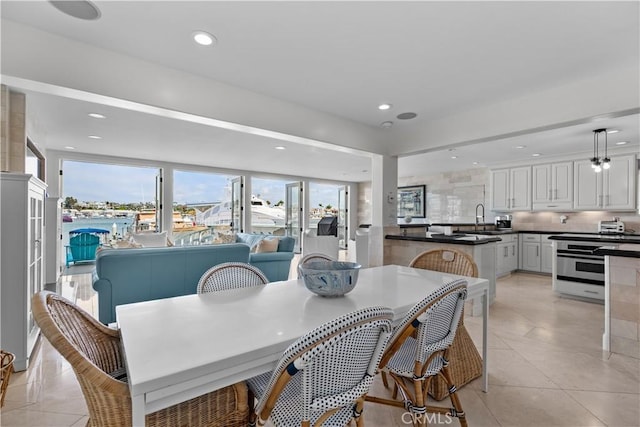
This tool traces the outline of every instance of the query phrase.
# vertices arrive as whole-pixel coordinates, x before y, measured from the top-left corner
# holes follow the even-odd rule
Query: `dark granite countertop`
[[[478,245],[501,241],[500,237],[492,237],[488,236],[486,237],[470,236],[470,235],[454,233],[453,235],[449,236],[442,234],[434,234],[429,237],[413,235],[386,235],[385,238],[391,240],[397,240],[412,241],[430,243],[442,243],[466,245]]]
[[[619,235],[615,234],[611,235],[603,234],[586,234],[582,235],[579,233],[566,233],[549,237],[550,240],[573,241],[598,242],[599,243],[615,243],[619,244],[624,243],[640,244],[640,235],[634,234],[627,234]]]
[[[640,246],[638,250],[624,249],[619,249],[614,246],[603,246],[592,252],[596,255],[605,255],[623,257],[640,258]]]

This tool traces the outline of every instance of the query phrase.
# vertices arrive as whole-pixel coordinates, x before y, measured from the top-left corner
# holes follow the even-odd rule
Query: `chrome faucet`
[[[482,220],[483,226],[483,230],[485,230],[486,226],[484,225],[485,221],[485,209],[484,204],[480,203],[476,205],[475,229],[476,231],[478,230],[479,220]],[[479,210],[480,206],[482,209],[482,215],[479,215]]]

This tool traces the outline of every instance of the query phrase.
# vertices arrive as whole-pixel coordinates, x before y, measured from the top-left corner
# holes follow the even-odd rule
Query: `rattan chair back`
[[[426,251],[418,255],[410,262],[409,266],[411,267],[437,271],[471,277],[478,277],[478,267],[471,256],[459,250],[446,248],[448,249],[435,249]]]
[[[12,353],[0,350],[0,409],[4,404],[5,398],[11,375],[13,371],[13,364],[15,357]]]
[[[448,350],[454,341],[467,293],[467,280],[457,279],[438,289],[413,307],[395,328],[380,364],[381,371],[390,375],[395,384],[394,400],[370,396],[366,399],[378,403],[403,407],[413,415],[415,420],[425,419],[427,412],[446,414],[458,417],[462,427],[467,425],[465,415],[456,393],[456,388],[452,381],[448,366]],[[427,406],[426,394],[432,379],[441,375],[448,385],[453,407]],[[401,395],[402,401],[395,400],[398,389]]]
[[[300,266],[301,266],[308,262],[319,261],[337,261],[333,257],[320,253],[311,253],[302,257],[299,261],[297,269],[298,273],[298,278],[302,277]]]
[[[41,329],[42,333],[52,345],[71,365],[79,382],[86,401],[90,418],[86,426],[131,426],[131,399],[121,347],[119,330],[108,328],[73,303],[54,293],[44,291],[33,295],[32,308],[35,319]],[[247,391],[243,384],[239,384],[195,398],[180,404],[146,415],[146,426],[188,425],[193,426],[245,426],[248,421]]]
[[[234,262],[227,262],[215,266],[207,270],[201,277],[197,286],[197,293],[213,292],[217,291],[255,286],[267,284],[269,281],[262,271],[256,267],[246,263]]]
[[[354,418],[359,419],[364,397],[372,384],[381,358],[392,330],[391,325],[393,313],[388,307],[370,307],[342,316],[311,331],[294,342],[284,353],[273,372],[250,379],[247,384],[258,399],[256,414],[260,425],[264,424],[269,417],[275,426],[325,425],[330,426],[344,426]]]

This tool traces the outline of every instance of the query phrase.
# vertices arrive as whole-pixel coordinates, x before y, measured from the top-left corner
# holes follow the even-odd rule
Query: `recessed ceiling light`
[[[102,139],[102,137],[101,136],[93,135],[91,135],[87,136],[91,139]]]
[[[397,116],[398,119],[403,120],[413,119],[413,118],[417,117],[417,114],[413,112],[404,112],[406,113],[402,113]]]
[[[451,156],[451,159],[457,159],[457,156]]]
[[[518,149],[522,149],[527,147],[524,145],[519,145],[514,148]]]
[[[107,117],[103,115],[98,113],[90,113],[87,115],[93,118],[102,119],[103,119]]]
[[[207,46],[209,46],[213,44],[217,41],[216,37],[209,33],[204,31],[195,31],[192,35],[194,41],[200,45]]]
[[[69,150],[73,150],[76,148],[72,146],[66,146],[64,148]]]
[[[287,148],[283,146],[275,146],[277,147],[273,147],[277,150],[284,150]]]
[[[540,153],[536,153],[532,154],[533,157],[537,157],[541,155]]]
[[[379,110],[387,110],[391,109],[392,105],[393,104],[380,104],[378,107]]]
[[[84,0],[80,1],[59,1],[51,0],[50,2],[55,8],[68,15],[79,19],[88,20],[95,20],[101,17],[101,12],[92,2]]]
[[[385,121],[380,124],[381,127],[386,128],[391,128],[393,126],[393,122],[391,121]]]
[[[628,143],[628,141],[620,141],[615,143],[617,144],[615,145],[624,145]]]
[[[618,133],[620,131],[616,129],[610,129],[612,130],[608,130],[607,133],[610,134]]]
[[[477,165],[480,163],[476,161],[475,162],[474,160],[473,165]]]

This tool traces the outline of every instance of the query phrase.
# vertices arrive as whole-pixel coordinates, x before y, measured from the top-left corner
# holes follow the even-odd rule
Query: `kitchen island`
[[[384,264],[392,264],[408,266],[411,261],[419,254],[425,251],[433,249],[444,249],[449,248],[458,250],[466,253],[472,257],[477,265],[479,277],[489,280],[489,305],[494,302],[496,294],[496,243],[501,241],[500,237],[489,235],[471,235],[459,233],[448,235],[437,233],[427,233],[423,234],[389,234],[385,236],[384,253]],[[478,315],[482,312],[480,300],[476,299],[473,303],[473,314]]]
[[[605,326],[603,336],[603,350],[607,352],[616,353],[640,359],[640,244],[631,244],[625,243],[618,246],[604,246],[598,249],[593,253],[605,256]]]

